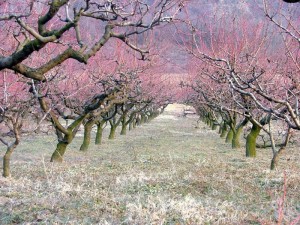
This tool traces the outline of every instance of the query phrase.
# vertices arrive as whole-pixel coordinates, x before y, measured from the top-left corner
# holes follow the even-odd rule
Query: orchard
[[[0,0],[0,146],[3,164],[0,182],[0,224],[300,224],[299,153],[300,115],[299,111],[300,85],[300,1],[270,0],[246,1],[228,0],[71,0]]]

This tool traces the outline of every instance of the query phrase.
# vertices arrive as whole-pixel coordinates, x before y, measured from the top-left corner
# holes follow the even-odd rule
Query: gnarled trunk
[[[139,114],[136,119],[136,122],[134,127],[142,125],[141,124],[141,117]]]
[[[243,130],[243,127],[239,127],[235,132],[233,132],[232,144],[232,148],[235,149],[235,148],[239,148],[241,147],[240,140],[241,135]]]
[[[212,128],[212,124],[213,124],[211,119],[209,117],[208,119],[208,125],[211,129]]]
[[[273,155],[271,162],[270,169],[273,170],[277,167],[279,159],[279,156],[284,152],[285,148],[286,147],[282,147],[277,151],[279,152],[275,152]]]
[[[61,162],[63,161],[63,157],[66,151],[68,145],[71,143],[75,136],[78,131],[79,127],[82,122],[82,121],[84,118],[84,116],[82,116],[71,124],[67,130],[68,132],[65,134],[63,134],[64,138],[63,139],[59,139],[55,150],[52,155],[51,158],[50,162]]]
[[[248,123],[249,119],[248,118],[244,118],[238,125],[233,132],[232,147],[233,149],[238,148],[242,147],[241,146],[240,143],[240,139],[244,126]]]
[[[63,157],[66,151],[67,146],[71,143],[77,132],[84,119],[88,116],[88,112],[78,117],[66,128],[61,124],[58,118],[54,112],[48,105],[44,97],[40,97],[39,100],[40,105],[44,112],[45,112],[49,113],[51,117],[51,121],[56,130],[56,133],[58,138],[58,142],[56,148],[51,157],[51,162],[61,162],[63,161]]]
[[[246,157],[256,157],[256,144],[257,138],[261,130],[261,127],[254,123],[252,123],[252,127],[250,132],[247,136],[246,141]]]
[[[97,123],[97,130],[96,134],[95,143],[97,145],[101,145],[102,141],[103,131],[104,128],[103,127],[106,122],[104,120]]]
[[[222,133],[222,129],[224,122],[221,122],[219,125],[218,134],[221,134]]]
[[[144,124],[146,121],[146,116],[147,115],[143,114],[141,116],[140,124]]]
[[[122,128],[120,134],[122,135],[126,135],[127,128],[127,124],[125,120],[124,123],[122,120]]]
[[[211,127],[212,125],[212,130],[216,130],[219,125],[218,125],[217,121],[213,120],[212,123]]]
[[[224,122],[221,127],[221,132],[220,137],[222,138],[226,137],[227,129],[227,124]]]
[[[7,146],[7,149],[4,156],[3,157],[3,177],[8,177],[11,175],[10,168],[10,164],[11,156],[13,152],[19,144],[20,142],[20,130],[22,126],[22,120],[16,119],[16,121],[12,120],[11,120],[13,127],[13,132],[15,136],[15,141],[11,144],[8,143],[1,139],[1,142]]]
[[[227,133],[226,137],[225,142],[228,143],[232,142],[233,136],[233,129],[232,131],[231,127]]]
[[[130,132],[133,128],[133,121],[130,121],[129,124],[129,130]]]
[[[88,121],[84,126],[84,133],[83,142],[80,148],[80,151],[87,151],[89,147],[91,138],[91,134],[92,128],[95,123],[94,121]]]
[[[122,123],[122,129],[120,134],[122,135],[126,135],[127,127],[127,125]]]
[[[52,155],[51,158],[50,162],[61,162],[63,161],[63,157],[66,151],[66,149],[68,145],[68,143],[63,141],[59,141],[57,145],[55,150]]]
[[[273,157],[271,163],[270,169],[273,170],[276,168],[279,160],[279,156],[285,151],[285,149],[289,142],[291,135],[291,128],[289,127],[286,135],[284,143],[283,143],[281,148],[277,151],[275,149],[275,145],[274,140],[272,136],[270,137],[271,139],[273,153]]]
[[[135,129],[137,125],[137,119],[133,119],[132,124],[132,128]]]
[[[68,145],[71,143],[75,136],[82,122],[85,118],[85,116],[82,116],[77,119],[67,128],[67,133],[66,131],[64,135],[63,133],[63,139],[58,138],[58,143],[55,150],[52,155],[51,158],[50,162],[61,162],[63,161],[63,157],[66,151]],[[57,133],[62,133],[58,131],[57,131]]]
[[[17,146],[16,144],[13,144],[9,146],[8,145],[7,150],[3,158],[3,177],[9,177],[11,175],[10,170],[10,162],[11,156],[14,150]]]
[[[118,126],[111,126],[110,131],[110,133],[108,139],[113,140],[111,139],[115,139],[115,135],[117,127]]]
[[[110,128],[110,133],[108,139],[115,139],[115,136],[116,130],[119,125],[122,121],[123,117],[122,116],[118,118],[115,117],[110,120],[109,121],[111,127]]]

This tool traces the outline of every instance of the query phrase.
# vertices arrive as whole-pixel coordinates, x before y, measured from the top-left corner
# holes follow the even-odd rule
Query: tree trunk
[[[137,125],[137,119],[133,119],[132,124],[132,128],[135,129]]]
[[[226,137],[225,142],[228,143],[232,142],[233,136],[233,129],[232,131],[231,127],[227,133]]]
[[[87,115],[84,115],[75,120],[67,129],[68,132],[65,133],[63,139],[58,138],[58,143],[56,148],[53,154],[52,154],[50,162],[61,162],[63,161],[63,157],[66,151],[67,146],[71,143],[75,136],[78,131],[79,128],[86,116]]]
[[[238,148],[240,148],[241,147],[240,142],[240,137],[242,133],[244,126],[248,123],[249,119],[248,118],[244,118],[244,120],[240,122],[233,133],[232,146],[233,149]]]
[[[63,157],[67,147],[69,143],[63,141],[59,141],[61,142],[58,142],[56,149],[52,155],[50,162],[61,162],[63,161]]]
[[[145,123],[149,123],[149,118],[146,114],[145,117]]]
[[[257,138],[261,130],[261,127],[256,124],[253,123],[252,126],[250,133],[247,135],[246,142],[246,157],[256,157],[256,144]]]
[[[83,142],[80,148],[80,151],[87,151],[89,147],[91,138],[91,134],[92,128],[95,122],[94,121],[91,121],[87,122],[84,126],[84,135]]]
[[[148,118],[147,121],[148,122],[150,122],[152,120],[156,117],[156,113],[153,112],[151,113],[150,114],[147,118]]]
[[[232,148],[235,149],[235,148],[239,148],[241,147],[240,140],[241,135],[243,130],[243,126],[239,127],[236,131],[237,132],[233,132],[232,144]]]
[[[218,123],[216,121],[212,121],[212,130],[216,130],[218,126]]]
[[[224,122],[221,128],[221,132],[220,137],[222,138],[226,137],[227,129],[227,124],[225,123]]]
[[[210,121],[209,117],[206,117],[205,122],[207,126],[210,126]]]
[[[208,118],[208,125],[211,129],[212,127],[212,120]]]
[[[97,129],[95,143],[97,145],[101,145],[102,141],[103,131],[103,126],[105,123],[106,122],[102,122],[102,121],[97,124]]]
[[[220,126],[219,124],[218,134],[221,134],[222,133],[222,129],[224,122],[221,122]]]
[[[122,135],[126,135],[127,127],[128,123],[126,121],[126,115],[124,116],[123,114],[122,125],[121,133],[120,134]]]
[[[134,125],[134,129],[136,126],[140,126],[141,124],[141,120],[139,115],[136,119],[136,121]]]
[[[279,156],[284,152],[285,148],[286,147],[282,147],[277,151],[279,152],[275,152],[273,155],[273,157],[271,163],[270,169],[273,170],[277,167],[279,159]]]
[[[133,122],[132,120],[129,124],[129,130],[130,132],[133,128]]]
[[[115,135],[117,126],[111,126],[110,133],[108,139],[111,139],[109,140],[115,139]]]
[[[11,175],[10,170],[10,162],[11,156],[13,152],[16,147],[16,145],[12,145],[7,147],[7,150],[3,158],[3,177],[9,177]]]
[[[127,130],[127,126],[126,121],[123,122],[122,120],[122,126],[121,133],[120,134],[122,135],[126,135]]]
[[[142,114],[140,122],[140,124],[144,124],[146,121],[146,116]]]

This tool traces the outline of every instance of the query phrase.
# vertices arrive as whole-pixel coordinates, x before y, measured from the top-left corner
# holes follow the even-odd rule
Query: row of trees
[[[251,124],[251,128],[246,137],[246,157],[256,157],[256,148],[262,146],[257,143],[257,138],[262,130],[269,136],[269,143],[263,146],[272,148],[273,156],[271,164],[271,169],[275,168],[280,155],[288,144],[293,130],[300,130],[299,105],[299,43],[299,22],[292,17],[298,14],[297,8],[286,8],[283,4],[278,5],[264,0],[260,9],[264,16],[260,18],[259,22],[254,18],[241,17],[237,15],[233,18],[228,19],[226,13],[213,16],[210,23],[197,25],[191,19],[186,23],[189,30],[189,37],[185,37],[185,33],[180,32],[182,38],[191,40],[183,45],[184,50],[189,53],[191,58],[190,78],[181,83],[188,91],[187,101],[195,107],[203,120],[213,128],[220,127],[221,137],[226,137],[226,142],[232,142],[232,148],[239,148],[241,135],[247,124]],[[276,141],[276,134],[278,130],[278,125],[282,131],[283,139]]]
[[[162,75],[167,67],[159,66],[158,54],[151,54],[148,50],[164,51],[166,42],[162,38],[161,32],[157,32],[156,27],[166,27],[161,25],[183,20],[183,14],[187,0],[157,0],[153,1],[127,0],[39,0],[9,1],[5,0],[0,2],[0,90],[2,94],[0,98],[0,140],[7,148],[4,158],[4,176],[9,176],[9,162],[11,154],[21,140],[21,134],[25,132],[30,133],[39,132],[43,124],[51,124],[57,137],[57,146],[50,160],[61,162],[67,147],[73,140],[80,126],[84,125],[85,135],[81,150],[86,150],[89,144],[91,127],[97,126],[97,143],[100,143],[102,128],[106,122],[110,122],[111,132],[110,138],[114,137],[115,128],[121,123],[123,135],[127,126],[131,127],[147,118],[152,118],[170,101],[174,101],[174,96],[179,97],[174,88],[170,87],[171,83],[165,82],[166,77]],[[189,26],[194,32],[192,36],[196,36],[194,26]],[[197,37],[193,46],[197,47]],[[136,59],[141,59],[147,62],[140,62]],[[211,62],[221,62],[216,59]],[[202,52],[199,56],[203,57]]]
[[[165,94],[166,83],[161,75],[163,71],[154,75],[151,74],[159,62],[155,55],[149,54],[149,50],[157,48],[153,42],[153,38],[156,34],[154,28],[175,20],[181,9],[184,5],[184,1],[174,0],[164,0],[143,2],[138,0],[113,1],[67,0],[27,0],[25,1],[0,1],[0,37],[1,41],[0,52],[0,90],[2,94],[0,100],[0,140],[7,149],[3,159],[3,173],[5,177],[10,176],[10,162],[11,154],[20,142],[22,134],[27,133],[33,136],[38,132],[46,132],[45,126],[50,125],[57,137],[57,143],[56,148],[51,158],[51,162],[61,162],[68,146],[73,140],[82,125],[84,129],[84,136],[80,151],[86,151],[90,143],[92,126],[97,128],[95,144],[101,144],[103,126],[110,124],[110,139],[114,139],[117,126],[121,125],[122,129],[121,134],[126,134],[126,130],[130,129],[157,116],[171,99],[171,94]]]
[[[166,88],[166,84],[160,75],[150,76],[151,68],[143,67],[132,68],[122,65],[116,65],[115,70],[108,73],[105,72],[87,73],[86,69],[75,75],[76,79],[72,79],[67,75],[59,74],[59,71],[51,77],[51,82],[42,82],[18,78],[14,73],[11,77],[16,76],[13,80],[7,80],[8,74],[4,72],[3,81],[1,86],[4,96],[1,100],[1,132],[0,141],[7,146],[7,150],[4,156],[3,161],[4,176],[10,176],[10,170],[9,164],[12,153],[20,142],[22,134],[34,136],[38,133],[54,131],[57,137],[57,146],[51,158],[51,162],[62,162],[65,153],[68,145],[72,142],[78,132],[79,128],[83,126],[84,132],[83,142],[80,148],[81,151],[87,151],[90,143],[92,128],[97,127],[95,144],[101,144],[103,128],[109,123],[110,129],[109,139],[114,139],[117,127],[121,126],[121,135],[125,135],[127,130],[130,130],[143,123],[149,121],[155,117],[165,108],[169,101],[172,101],[172,96],[162,94]]]

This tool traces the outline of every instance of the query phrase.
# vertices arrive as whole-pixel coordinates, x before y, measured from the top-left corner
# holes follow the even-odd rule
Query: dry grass
[[[284,223],[287,224],[300,213],[300,200],[299,149],[293,146],[281,158],[279,168],[275,171],[268,170],[271,157],[270,149],[260,149],[256,159],[244,158],[244,149],[233,150],[219,138],[217,133],[207,128],[202,124],[200,129],[195,129],[196,119],[190,116],[186,118],[180,117],[182,107],[177,105],[168,108],[165,113],[150,123],[137,128],[125,136],[118,136],[116,140],[110,141],[104,138],[104,143],[100,147],[92,145],[90,151],[84,155],[78,150],[82,137],[77,138],[67,152],[65,161],[62,165],[48,163],[55,142],[54,136],[27,138],[14,155],[12,169],[13,177],[9,179],[0,178],[0,224],[192,224],[247,224],[276,223],[278,209],[277,201],[282,195],[284,170],[287,177],[287,190],[284,213]]]

